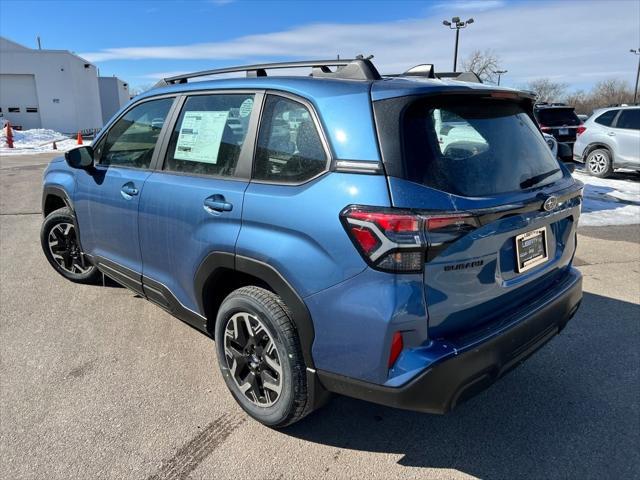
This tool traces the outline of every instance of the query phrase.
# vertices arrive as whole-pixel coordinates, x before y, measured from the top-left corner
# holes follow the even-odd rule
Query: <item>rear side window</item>
[[[616,128],[629,129],[636,130],[640,130],[640,109],[628,109],[621,112],[616,123]]]
[[[518,104],[486,100],[437,102],[419,101],[409,106],[402,120],[404,168],[407,179],[436,189],[463,196],[487,196],[537,187],[559,180],[563,175],[558,164],[530,116]]]
[[[536,111],[535,116],[541,126],[561,126],[565,125],[572,126],[580,125],[582,123],[575,113],[574,109],[568,108],[544,108]]]
[[[619,110],[610,110],[606,112],[605,112],[599,116],[594,120],[596,124],[597,123],[606,126],[611,126],[615,117],[618,114]]]
[[[241,149],[246,137],[250,116],[254,106],[254,94],[215,94],[192,96],[187,99],[170,138],[164,169],[176,172],[222,176],[234,176]]]
[[[158,138],[170,108],[173,102],[173,98],[166,98],[157,100],[147,101],[132,108],[111,127],[104,140],[96,149],[96,153],[102,165],[115,165],[136,168],[148,168],[150,164]]]
[[[305,105],[290,99],[273,95],[269,95],[266,100],[261,124],[258,137],[258,144],[255,161],[253,178],[259,180],[289,183],[299,183],[312,178],[325,170],[328,159],[311,113]]]

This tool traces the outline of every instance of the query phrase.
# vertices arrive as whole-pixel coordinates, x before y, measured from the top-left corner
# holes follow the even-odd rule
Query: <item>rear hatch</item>
[[[553,135],[558,142],[572,143],[576,141],[578,130],[582,123],[572,107],[564,107],[552,106],[550,107],[543,107],[535,109],[535,116],[543,132]]]
[[[424,285],[429,317],[429,331],[432,338],[456,339],[483,330],[540,297],[567,274],[575,249],[575,234],[580,210],[581,186],[552,155],[534,121],[531,100],[513,95],[485,93],[478,94],[401,97],[373,102],[382,153],[394,207],[419,214],[424,220],[426,247],[424,271]]]

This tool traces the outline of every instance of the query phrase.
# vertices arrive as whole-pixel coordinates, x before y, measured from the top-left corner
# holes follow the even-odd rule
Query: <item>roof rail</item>
[[[258,64],[223,68],[196,72],[166,78],[157,83],[155,87],[180,83],[187,83],[187,79],[221,74],[241,72],[246,72],[247,77],[263,77],[267,76],[266,70],[293,68],[303,68],[308,67],[312,68],[311,77],[363,80],[379,80],[381,76],[371,61],[372,55],[366,58],[360,55],[353,59],[300,61]],[[329,67],[338,67],[334,72]]]

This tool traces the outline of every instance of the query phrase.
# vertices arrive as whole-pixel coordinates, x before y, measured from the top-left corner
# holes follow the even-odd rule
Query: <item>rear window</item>
[[[547,108],[545,109],[541,109],[536,111],[535,115],[540,125],[549,126],[561,126],[565,125],[572,126],[580,125],[582,123],[573,109],[567,108]]]
[[[539,187],[559,180],[564,175],[532,119],[519,104],[501,101],[479,99],[472,101],[451,101],[439,104],[428,101],[417,101],[406,109],[402,121],[401,134],[403,138],[404,175],[407,179],[436,189],[463,196],[487,196]]]

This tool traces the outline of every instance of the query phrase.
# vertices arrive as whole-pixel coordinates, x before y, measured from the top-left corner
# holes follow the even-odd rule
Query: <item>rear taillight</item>
[[[540,127],[541,131],[546,132],[551,131],[551,127],[540,125]]]
[[[407,212],[388,209],[376,209],[365,207],[348,207],[340,214],[343,224],[353,242],[367,262],[372,266],[381,270],[395,272],[416,272],[422,270],[424,262],[424,253],[426,244],[423,233],[424,219],[418,215]]]
[[[581,125],[576,128],[576,135],[578,136],[585,132],[586,131],[586,127],[583,125]]]
[[[342,223],[357,249],[370,266],[379,270],[400,273],[419,272],[423,270],[425,259],[433,258],[454,241],[479,226],[477,218],[468,214],[422,214],[389,208],[352,206],[346,208],[341,214]]]

